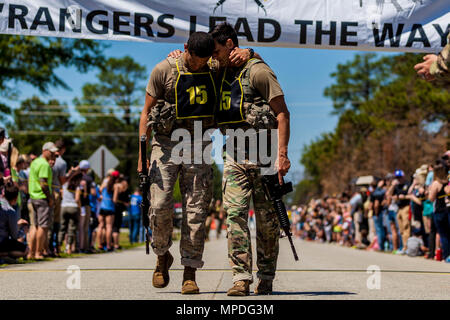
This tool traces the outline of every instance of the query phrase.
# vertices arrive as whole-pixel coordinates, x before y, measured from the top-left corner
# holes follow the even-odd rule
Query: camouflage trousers
[[[158,255],[163,255],[168,251],[172,244],[174,207],[173,192],[178,176],[182,202],[182,218],[180,248],[181,258],[181,264],[195,268],[201,268],[204,263],[202,259],[205,237],[205,222],[212,196],[212,183],[213,179],[212,166],[207,164],[175,164],[172,158],[172,149],[178,142],[171,141],[170,137],[162,135],[155,135],[152,141],[149,175],[150,179],[150,206],[149,213],[152,232],[152,249]]]
[[[252,268],[253,262],[251,240],[248,224],[248,216],[250,199],[252,196],[255,213],[256,223],[256,239],[257,265],[258,269],[257,276],[260,279],[274,280],[279,249],[280,229],[278,219],[270,201],[266,201],[262,185],[260,170],[255,164],[239,164],[227,156],[224,163],[223,184],[222,188],[224,208],[227,213],[227,220],[228,256],[230,265],[233,272],[233,282],[241,280],[248,280],[253,283]]]

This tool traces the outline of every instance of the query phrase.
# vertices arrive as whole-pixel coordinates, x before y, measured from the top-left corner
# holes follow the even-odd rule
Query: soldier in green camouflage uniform
[[[447,38],[447,45],[443,49],[437,56],[432,54],[424,56],[424,62],[418,64],[414,67],[418,74],[426,80],[431,81],[435,80],[439,83],[446,83],[450,82],[450,33]]]
[[[159,256],[153,277],[153,286],[159,288],[167,287],[169,280],[169,269],[173,261],[169,249],[172,244],[173,218],[174,207],[173,198],[173,190],[178,177],[181,192],[183,213],[180,244],[181,264],[185,266],[181,293],[186,294],[199,293],[199,289],[195,281],[195,270],[203,266],[202,256],[204,248],[205,230],[204,225],[212,195],[212,166],[203,161],[203,152],[209,141],[202,141],[203,135],[196,137],[193,130],[200,123],[204,131],[214,126],[214,110],[216,95],[214,80],[206,63],[212,54],[213,43],[210,35],[203,32],[195,32],[189,39],[182,56],[178,59],[168,58],[159,63],[153,70],[147,88],[146,102],[140,118],[140,136],[147,134],[151,129],[154,133],[151,148],[151,155],[149,172],[150,184],[150,226],[152,230],[152,249]],[[181,128],[185,133],[189,132],[187,147],[178,152],[179,141],[172,141],[173,132]],[[139,156],[138,171],[142,167]],[[182,153],[190,151],[190,155]]]
[[[248,223],[248,217],[250,198],[252,198],[254,206],[256,222],[257,264],[258,270],[257,275],[258,279],[274,280],[275,275],[279,246],[278,242],[280,234],[279,223],[271,202],[266,200],[262,185],[260,167],[255,164],[239,164],[231,158],[229,154],[226,154],[223,177],[223,194],[224,208],[227,212],[228,248],[228,254],[233,273],[233,283],[242,280],[247,280],[253,283],[252,270],[253,261],[252,256],[251,238]]]
[[[256,294],[270,294],[272,290],[272,282],[275,276],[279,246],[280,228],[276,213],[270,201],[265,198],[262,186],[261,164],[259,160],[250,159],[251,147],[245,146],[245,160],[240,162],[236,156],[237,150],[227,150],[225,157],[222,189],[224,208],[227,212],[228,250],[229,261],[233,271],[233,280],[234,286],[228,290],[227,294],[231,296],[242,296],[249,295],[249,285],[253,282],[252,269],[252,257],[251,240],[248,225],[248,215],[250,199],[253,198],[256,222],[257,262],[259,282],[255,291]],[[257,59],[251,59],[244,66],[237,68],[228,67],[223,70],[218,103],[215,114],[216,122],[224,135],[227,129],[255,130],[256,134],[261,130],[278,128],[279,143],[278,148],[278,168],[280,175],[286,174],[290,165],[287,155],[287,145],[289,137],[289,114],[284,99],[283,93],[273,72],[265,63]],[[225,23],[217,26],[212,33],[216,45],[213,57],[219,61],[221,66],[229,66],[229,52],[235,48],[238,44],[236,33],[231,25]],[[234,138],[229,136],[227,143]],[[272,141],[268,137],[268,145]]]

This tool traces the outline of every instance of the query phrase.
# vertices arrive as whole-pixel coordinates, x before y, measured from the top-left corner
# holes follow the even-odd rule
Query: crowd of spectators
[[[353,186],[353,192],[349,191],[336,195],[310,200],[307,205],[293,206],[289,212],[293,228],[292,232],[299,238],[312,241],[335,243],[345,246],[369,250],[391,252],[395,254],[405,254],[409,256],[423,256],[428,259],[433,259],[450,263],[449,239],[450,235],[450,185],[449,181],[450,165],[450,150],[431,165],[423,165],[415,171],[411,178],[407,178],[401,169],[387,175],[383,178],[375,178],[369,185],[361,186]]]
[[[82,160],[69,169],[63,157],[66,148],[63,140],[43,143],[41,155],[21,154],[10,139],[6,138],[4,129],[0,127],[0,260],[8,258],[40,259],[59,256],[62,251],[69,253],[93,253],[120,249],[119,237],[125,211],[127,212],[130,244],[140,242],[143,238],[140,205],[143,199],[138,188],[130,195],[128,178],[111,168],[102,182],[95,183],[95,176],[87,160]],[[299,238],[312,241],[327,242],[366,250],[383,251],[450,262],[450,174],[450,149],[432,165],[422,165],[408,180],[402,169],[388,174],[383,178],[376,178],[368,185],[353,187],[353,191],[311,200],[306,205],[294,206],[288,211],[294,235]]]
[[[5,130],[0,127],[0,260],[16,259],[21,257],[25,259],[39,259],[60,256],[61,252],[72,253],[96,253],[102,251],[113,251],[121,248],[119,238],[124,216],[129,217],[130,243],[139,242],[141,207],[142,197],[138,189],[130,195],[128,178],[111,168],[101,183],[95,183],[95,175],[87,160],[81,160],[69,169],[63,157],[66,147],[62,139],[44,143],[40,155],[22,154],[5,135]]]

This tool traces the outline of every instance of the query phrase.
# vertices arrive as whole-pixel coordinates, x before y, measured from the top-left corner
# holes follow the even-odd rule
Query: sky
[[[284,92],[286,101],[291,117],[291,134],[288,153],[291,163],[291,168],[286,180],[297,183],[302,177],[303,168],[300,163],[301,152],[304,146],[317,138],[323,133],[333,131],[337,123],[338,117],[331,115],[333,101],[323,96],[324,89],[333,83],[333,78],[329,75],[336,70],[338,64],[352,60],[357,51],[266,47],[253,47],[263,58],[274,71]],[[173,44],[142,42],[116,41],[103,41],[111,46],[105,51],[105,57],[122,57],[128,55],[141,64],[146,66],[148,75],[156,64],[167,56],[170,51],[183,48],[183,44]],[[59,68],[56,73],[72,88],[69,90],[52,88],[49,94],[45,96],[29,85],[21,85],[19,100],[10,104],[16,108],[21,101],[34,95],[38,95],[43,100],[54,98],[71,106],[73,97],[82,96],[81,89],[86,82],[97,82],[96,76],[97,70],[82,75],[73,68]],[[392,53],[377,53],[381,55],[392,55]],[[141,102],[144,103],[144,94]]]

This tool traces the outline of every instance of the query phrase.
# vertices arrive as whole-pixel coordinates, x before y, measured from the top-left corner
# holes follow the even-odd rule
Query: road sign
[[[92,169],[97,175],[103,179],[105,176],[106,171],[110,169],[114,169],[119,163],[119,161],[109,149],[105,145],[101,145],[89,158],[88,160]]]

